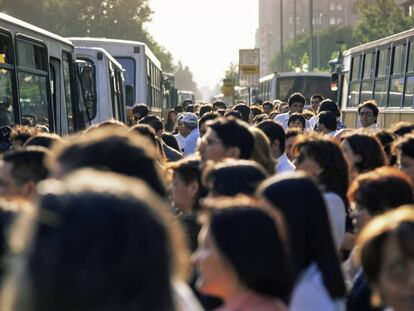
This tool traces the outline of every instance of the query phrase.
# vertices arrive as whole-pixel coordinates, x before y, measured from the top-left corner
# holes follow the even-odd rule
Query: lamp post
[[[283,73],[284,67],[284,50],[283,46],[284,42],[283,35],[283,0],[280,0],[280,69]]]
[[[314,63],[313,57],[314,51],[314,44],[313,25],[313,0],[309,0],[309,32],[310,36],[309,49],[309,70],[312,71],[313,71]]]

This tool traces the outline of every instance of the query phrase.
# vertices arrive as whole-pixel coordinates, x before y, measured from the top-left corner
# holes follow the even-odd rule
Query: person
[[[199,274],[197,281],[197,288],[203,293],[221,298],[225,303],[216,311],[229,311],[233,310],[246,311],[279,311],[286,310],[284,302],[288,299],[292,282],[289,266],[289,259],[284,242],[282,229],[276,217],[264,208],[254,202],[250,202],[246,199],[233,199],[229,202],[222,199],[217,199],[209,204],[215,207],[210,209],[199,236],[200,244],[198,249],[193,255],[196,268]]]
[[[203,183],[206,189],[208,189],[208,196],[212,197],[221,196],[235,196],[239,194],[243,194],[253,196],[256,190],[257,186],[269,176],[267,172],[256,162],[251,160],[242,160],[228,159],[223,162],[217,163],[205,169],[203,173]]]
[[[310,107],[312,112],[316,115],[318,114],[319,107],[321,103],[324,99],[324,97],[320,94],[313,94],[310,99],[310,103],[311,105]]]
[[[294,171],[295,167],[293,163],[287,158],[285,151],[286,135],[284,130],[282,126],[278,123],[272,120],[266,120],[259,123],[257,127],[263,131],[269,139],[272,157],[277,161],[275,168],[275,173],[280,173]]]
[[[287,125],[288,123],[288,128],[297,128],[301,130],[302,131],[304,131],[306,124],[306,118],[301,114],[297,113],[293,113],[289,116],[288,120]]]
[[[414,123],[405,121],[401,121],[401,122],[394,123],[391,127],[390,125],[390,131],[398,137],[401,137],[412,132],[414,129]]]
[[[213,104],[213,111],[217,111],[221,109],[227,110],[225,109],[227,108],[225,103],[221,101],[215,101]]]
[[[9,278],[9,288],[15,287],[20,290],[10,292],[7,301],[13,302],[8,306],[3,305],[0,309],[9,311],[22,310],[36,311],[53,310],[69,311],[78,310],[98,311],[103,310],[180,310],[174,280],[184,280],[188,273],[186,266],[190,262],[180,226],[172,224],[172,216],[164,202],[152,192],[145,183],[139,180],[106,172],[99,172],[87,169],[73,174],[60,181],[52,180],[43,183],[39,192],[38,213],[37,217],[32,217],[16,228],[16,233],[23,238],[19,241],[25,245],[19,257],[15,256],[16,264],[24,266],[11,272],[17,273],[14,278]]]
[[[413,269],[414,265],[414,249],[412,241],[412,237],[414,234],[414,205],[405,205],[375,218],[369,223],[365,227],[357,238],[358,255],[369,284],[374,292],[373,296],[378,303],[389,307],[395,311],[406,311],[414,309],[414,273]]]
[[[164,127],[162,122],[160,118],[156,116],[152,115],[147,115],[139,120],[137,124],[147,124],[151,126],[155,131],[156,135],[160,140],[159,141],[161,144],[163,151],[166,156],[168,161],[177,161],[183,158],[183,156],[180,152],[169,146],[162,141],[162,135],[164,132]]]
[[[203,137],[206,132],[207,131],[206,126],[207,121],[214,120],[220,117],[220,116],[217,112],[213,111],[212,112],[208,112],[201,116],[198,122],[199,131],[200,135],[200,138]]]
[[[183,152],[185,157],[192,155],[196,152],[197,144],[198,140],[200,136],[198,128],[198,118],[196,114],[189,112],[185,112],[181,120],[183,124],[182,134],[185,138],[183,148]]]
[[[62,138],[58,135],[54,133],[39,133],[29,138],[23,145],[24,147],[33,146],[38,146],[43,147],[49,149],[51,149],[53,144],[56,144],[62,142]]]
[[[296,172],[277,175],[267,180],[260,185],[258,191],[259,196],[263,198],[275,208],[281,212],[287,224],[289,244],[291,251],[295,282],[289,304],[289,310],[293,311],[314,310],[344,310],[344,303],[345,287],[336,249],[333,240],[326,207],[322,196],[317,186],[304,174]]]
[[[167,161],[167,159],[162,147],[161,143],[159,139],[156,135],[155,131],[150,125],[146,124],[136,124],[131,127],[130,127],[129,131],[132,131],[142,135],[149,139],[149,140],[152,144],[153,147],[157,150],[157,154],[156,158],[159,164],[162,165]]]
[[[250,108],[247,104],[241,103],[239,103],[233,107],[232,106],[232,110],[239,111],[241,114],[241,118],[244,122],[249,123],[251,115],[250,117],[251,110]]]
[[[338,250],[340,249],[344,240],[346,229],[351,230],[350,223],[350,219],[348,215],[349,203],[347,195],[349,179],[348,174],[348,166],[339,144],[338,144],[330,138],[321,136],[316,135],[307,135],[296,141],[293,147],[293,153],[296,159],[295,164],[297,170],[301,170],[307,173],[310,178],[320,187],[327,209],[335,244]],[[348,223],[348,228],[345,227]]]
[[[201,105],[199,113],[200,117],[201,118],[204,114],[209,113],[213,111],[213,106],[210,104],[205,104]]]
[[[185,137],[183,136],[184,132],[184,127],[182,122],[183,114],[184,113],[182,113],[177,116],[177,134],[174,135],[176,139],[180,149],[180,152],[183,152]]]
[[[149,108],[144,104],[135,104],[132,108],[133,119],[135,122],[133,123],[136,123],[141,119],[149,115]]]
[[[167,132],[163,132],[161,138],[162,141],[168,146],[181,153],[181,151],[176,138],[173,133]]]
[[[351,181],[361,173],[369,171],[381,166],[384,166],[386,157],[384,152],[377,138],[366,133],[352,132],[342,136],[342,146],[345,157],[349,165]]]
[[[397,158],[397,165],[399,169],[409,176],[414,184],[414,134],[406,134],[406,135],[396,140],[392,147],[393,153]]]
[[[297,112],[297,113],[301,114],[303,111],[305,104],[306,100],[304,96],[300,93],[294,93],[289,97],[288,102],[288,107],[289,111],[285,113],[280,113],[280,114],[276,116],[274,120],[282,125],[282,127],[286,130],[288,127],[288,122],[290,115]],[[310,128],[309,120],[308,122],[306,119],[306,124],[305,128]]]
[[[193,252],[196,248],[198,243],[197,239],[200,227],[197,221],[198,214],[200,210],[200,200],[205,193],[204,187],[202,186],[201,179],[200,159],[189,157],[173,163],[169,164],[168,167],[173,173],[171,183],[169,188],[171,203],[179,218],[182,222],[187,233],[190,248]]]
[[[250,106],[249,123],[249,124],[253,124],[254,119],[259,115],[263,114],[263,110],[261,106],[253,105],[254,106]]]
[[[271,149],[270,145],[270,141],[266,135],[263,131],[256,127],[250,127],[249,129],[254,137],[254,147],[252,155],[251,160],[255,161],[261,165],[265,169],[269,175],[274,175],[275,171],[276,160],[273,158]]]
[[[246,159],[250,159],[254,148],[254,137],[244,122],[233,118],[221,118],[207,122],[207,131],[200,141],[199,150],[203,163],[210,160],[217,162],[221,161],[226,158]]]
[[[0,197],[1,197],[13,200],[15,199],[31,201],[34,200],[37,194],[37,184],[41,181],[47,178],[49,171],[45,164],[46,159],[50,153],[48,149],[41,147],[30,146],[25,149],[14,150],[4,154],[2,159],[0,161]]]
[[[366,101],[358,105],[358,112],[359,120],[361,127],[368,130],[375,131],[379,129],[377,122],[378,115],[379,111],[377,103],[375,100],[371,99],[371,100]]]
[[[395,166],[396,162],[396,158],[394,154],[392,152],[392,147],[393,143],[397,138],[397,136],[393,133],[391,131],[382,129],[375,132],[373,134],[378,140],[380,143],[385,155],[387,165],[391,166]]]
[[[242,120],[242,113],[241,115],[240,111],[235,110],[231,109],[226,110],[223,116],[224,118],[228,118],[232,117],[237,119]]]
[[[294,156],[292,152],[292,148],[297,139],[301,137],[303,134],[303,133],[300,129],[294,128],[296,129],[288,129],[286,132],[285,151],[287,157],[293,164],[294,158]]]
[[[316,128],[316,130],[320,133],[333,137],[335,135],[337,127],[337,122],[335,113],[328,111],[323,111],[319,113],[318,118],[318,122]]]
[[[36,135],[39,133],[39,130],[31,126],[21,125],[16,125],[12,130],[10,134],[10,138],[12,145],[11,149],[21,149],[27,140]]]
[[[320,104],[317,114],[309,120],[311,128],[312,129],[314,129],[318,122],[318,114],[322,112],[324,111],[328,111],[334,113],[336,117],[337,122],[336,127],[337,130],[341,130],[346,128],[345,124],[340,120],[341,113],[339,108],[336,102],[335,102],[330,99],[324,99]]]
[[[182,103],[183,112],[190,112],[186,110],[189,106],[193,106],[194,108],[193,104],[194,105],[193,101],[190,99],[185,99]]]
[[[262,106],[263,110],[263,113],[268,115],[272,112],[274,107],[272,102],[268,101],[265,101]]]
[[[145,137],[134,132],[122,129],[108,127],[95,130],[82,136],[76,137],[71,140],[66,144],[59,144],[53,147],[52,152],[48,160],[48,166],[51,176],[57,178],[62,178],[69,173],[81,168],[90,167],[99,170],[110,171],[141,179],[148,183],[151,188],[158,194],[164,198],[166,192],[160,170],[155,161],[157,153],[150,140]]]
[[[177,116],[177,112],[173,109],[170,109],[168,112],[167,116],[167,120],[164,127],[166,132],[174,132],[175,128],[176,120]]]

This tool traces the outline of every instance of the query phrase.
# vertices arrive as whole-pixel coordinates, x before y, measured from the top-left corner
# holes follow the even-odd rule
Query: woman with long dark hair
[[[299,173],[290,173],[277,176],[264,182],[259,188],[259,194],[282,213],[287,224],[289,240],[296,283],[290,299],[290,310],[294,311],[313,310],[344,310],[343,298],[345,294],[345,287],[337,253],[332,236],[327,212],[323,198],[318,188],[306,175]]]

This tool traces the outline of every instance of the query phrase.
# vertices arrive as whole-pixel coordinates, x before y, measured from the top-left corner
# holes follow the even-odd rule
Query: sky
[[[224,76],[224,72],[229,66],[231,62],[238,62],[238,49],[254,48],[255,40],[255,33],[258,26],[258,0],[147,0],[153,12],[152,21],[145,26],[157,42],[167,48],[173,55],[175,64],[181,60],[183,64],[189,67],[199,88],[206,87],[213,88]]]

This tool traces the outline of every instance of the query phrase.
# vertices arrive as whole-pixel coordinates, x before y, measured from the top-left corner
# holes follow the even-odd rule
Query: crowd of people
[[[134,124],[130,126],[111,120],[90,127],[83,132],[67,137],[49,133],[45,127],[13,126],[0,129],[0,311],[192,311],[207,310],[230,311],[325,311],[414,310],[414,123],[401,122],[388,129],[381,129],[377,123],[379,111],[374,99],[358,105],[358,128],[347,128],[341,121],[341,111],[334,101],[315,93],[308,101],[301,93],[294,93],[287,101],[259,102],[249,105],[243,101],[229,108],[222,102],[207,104],[188,101],[167,113],[166,120],[152,114],[146,105],[140,104],[132,108]]]

